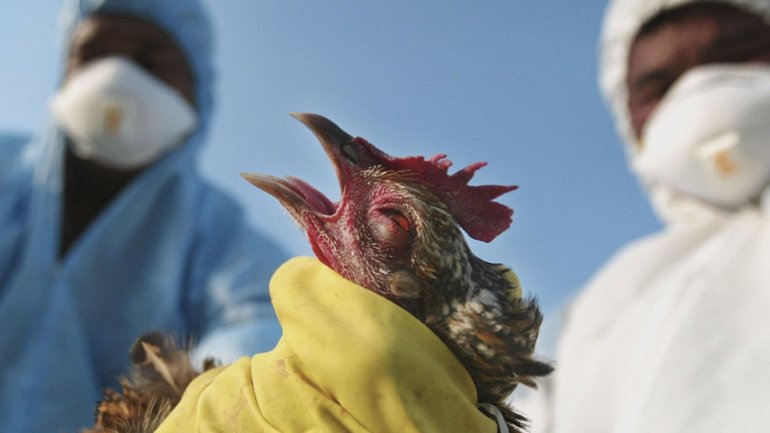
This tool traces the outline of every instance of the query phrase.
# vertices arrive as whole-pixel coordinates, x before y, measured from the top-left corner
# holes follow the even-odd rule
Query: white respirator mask
[[[139,168],[150,164],[181,143],[196,126],[197,118],[195,110],[177,91],[144,70],[134,62],[125,57],[115,56],[96,60],[86,66],[70,78],[53,98],[50,105],[55,120],[66,132],[71,140],[73,152],[79,157],[123,169]]]
[[[737,208],[757,197],[770,182],[770,66],[755,64],[713,64],[693,68],[681,76],[668,92],[648,120],[643,132],[639,152],[633,157],[632,167],[649,186],[663,185],[711,204],[726,208]]]

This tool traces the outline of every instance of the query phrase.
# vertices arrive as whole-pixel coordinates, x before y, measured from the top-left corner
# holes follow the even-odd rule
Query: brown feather
[[[81,431],[81,433],[150,433],[154,431],[177,404],[187,386],[200,372],[191,363],[189,349],[180,347],[172,336],[158,332],[150,332],[139,338],[131,348],[130,353],[133,364],[128,375],[120,379],[121,392],[110,389],[104,391],[103,398],[98,404],[95,415],[96,419],[93,427]],[[210,359],[204,361],[203,371],[216,366],[216,362]]]

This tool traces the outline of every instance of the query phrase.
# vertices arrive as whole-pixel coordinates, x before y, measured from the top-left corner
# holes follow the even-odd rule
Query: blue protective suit
[[[269,276],[287,258],[278,247],[249,228],[238,205],[200,177],[195,160],[209,120],[212,104],[211,42],[207,18],[196,0],[82,0],[69,2],[64,14],[66,40],[79,20],[96,11],[118,10],[147,17],[171,33],[188,56],[196,78],[196,98],[200,116],[199,129],[184,145],[138,175],[103,210],[60,260],[58,256],[63,184],[64,137],[53,127],[44,138],[31,142],[18,137],[0,137],[0,433],[75,432],[93,422],[93,410],[103,387],[116,386],[117,376],[126,372],[128,349],[136,337],[148,330],[162,328],[198,339],[200,347],[227,359],[272,348],[281,334],[267,293]]]

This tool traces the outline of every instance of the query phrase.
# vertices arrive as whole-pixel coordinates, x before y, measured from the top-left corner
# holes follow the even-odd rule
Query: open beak
[[[264,174],[254,173],[241,173],[241,176],[252,184],[278,199],[304,228],[305,224],[301,214],[308,211],[328,217],[334,215],[338,209],[338,205],[334,203],[318,190],[300,179],[289,176],[282,178]],[[291,113],[292,116],[301,122],[313,132],[334,164],[342,186],[346,171],[343,161],[350,163],[355,163],[355,159],[359,154],[351,136],[325,117],[310,113]]]

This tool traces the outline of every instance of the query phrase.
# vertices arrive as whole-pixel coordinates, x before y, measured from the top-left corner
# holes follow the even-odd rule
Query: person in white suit
[[[665,228],[623,248],[602,268],[566,310],[555,354],[556,371],[535,398],[542,398],[542,407],[531,410],[534,432],[605,433],[770,432],[770,187],[770,0],[616,0],[609,3],[601,38],[600,83],[626,145],[631,170],[638,176]]]

